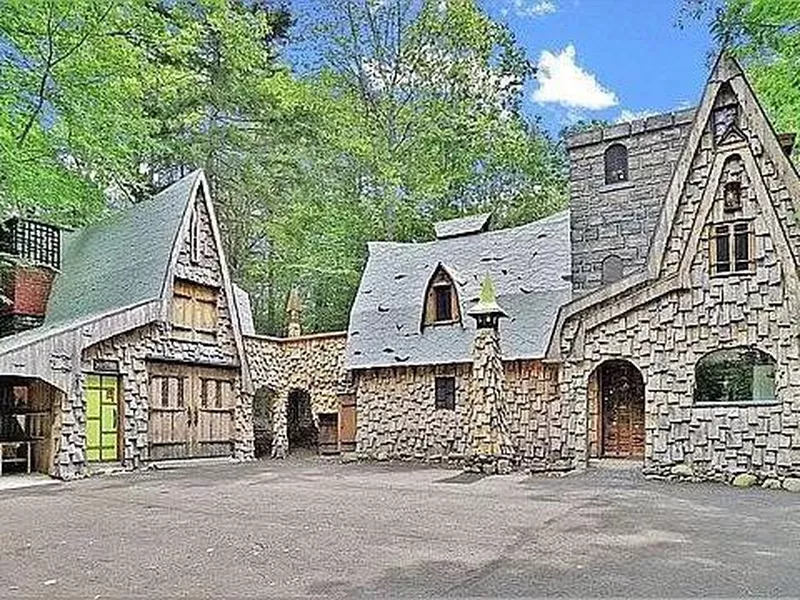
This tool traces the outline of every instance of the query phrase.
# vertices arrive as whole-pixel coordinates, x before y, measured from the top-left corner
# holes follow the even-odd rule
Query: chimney
[[[477,330],[473,348],[473,360],[467,432],[466,464],[468,468],[490,474],[509,472],[513,456],[513,452],[505,413],[504,372],[500,349],[499,320],[508,316],[497,302],[492,282],[488,276],[482,281],[479,302],[466,313],[475,319]]]
[[[301,324],[302,306],[302,300],[299,291],[293,287],[289,294],[286,308],[287,316],[287,337],[292,338],[301,336],[302,332]]]
[[[0,233],[0,255],[2,255],[2,284],[4,305],[0,309],[0,336],[15,334],[27,329],[40,326],[44,321],[47,303],[54,278],[60,268],[61,238],[59,227],[20,218],[12,218],[3,223]]]

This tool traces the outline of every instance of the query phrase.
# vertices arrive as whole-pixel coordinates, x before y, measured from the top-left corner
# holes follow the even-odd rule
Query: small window
[[[623,263],[621,258],[616,255],[609,255],[602,261],[602,283],[606,285],[617,281],[623,278]]]
[[[612,145],[607,148],[604,155],[605,171],[605,183],[608,184],[623,182],[628,180],[628,149],[622,144],[617,143]]]
[[[218,311],[217,307],[218,293],[216,288],[178,279],[174,285],[172,311],[172,324],[176,337],[194,341],[215,341],[218,322]]]
[[[449,274],[440,266],[434,273],[431,279],[426,296],[423,321],[424,325],[455,323],[460,320],[459,305],[455,285]]]
[[[715,274],[724,274],[734,272],[748,272],[751,268],[751,229],[749,222],[714,225],[711,249],[712,269]]]
[[[775,377],[776,361],[768,354],[755,348],[747,347],[715,350],[702,357],[695,366],[695,378],[694,401],[700,403],[742,403],[775,402]]]
[[[455,377],[435,377],[435,409],[455,410]]]
[[[724,188],[723,199],[724,205],[723,207],[725,212],[734,212],[741,209],[741,184],[737,181],[730,181],[725,184]]]
[[[200,219],[199,219],[197,207],[192,212],[190,220],[190,259],[192,263],[197,263],[200,261],[201,249],[201,236]]]

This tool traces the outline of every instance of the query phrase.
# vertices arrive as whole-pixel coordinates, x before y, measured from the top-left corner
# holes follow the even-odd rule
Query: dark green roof
[[[146,201],[110,215],[105,219],[84,229],[64,234],[61,273],[56,277],[48,304],[45,326],[60,325],[160,298],[178,232],[194,186],[201,171],[195,171]]]

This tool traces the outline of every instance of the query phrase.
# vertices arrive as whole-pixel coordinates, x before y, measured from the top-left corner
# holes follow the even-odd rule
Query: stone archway
[[[318,428],[315,422],[309,392],[302,389],[295,389],[289,392],[286,410],[286,417],[288,444],[290,452],[300,449],[312,450],[316,451],[318,444]]]
[[[589,407],[592,431],[590,436],[591,454],[595,456],[615,458],[643,459],[645,447],[645,406],[644,381],[641,372],[631,361],[619,359],[604,361],[592,373],[589,380]]]

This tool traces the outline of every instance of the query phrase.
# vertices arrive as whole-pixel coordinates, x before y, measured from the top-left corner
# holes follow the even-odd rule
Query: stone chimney
[[[508,316],[497,302],[492,282],[488,276],[482,282],[479,302],[466,313],[476,319],[477,330],[473,348],[473,364],[466,437],[467,443],[465,454],[468,468],[490,474],[498,472],[502,473],[510,471],[513,452],[505,412],[504,375],[499,336],[499,320]]]
[[[299,292],[296,288],[292,288],[289,294],[286,308],[287,316],[287,337],[292,338],[301,336],[302,332],[301,324],[302,308],[302,299]]]

